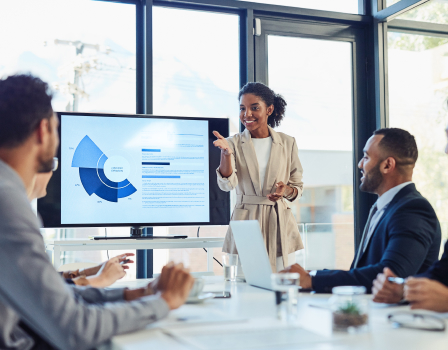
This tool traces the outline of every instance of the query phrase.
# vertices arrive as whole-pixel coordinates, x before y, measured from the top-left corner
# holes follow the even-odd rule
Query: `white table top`
[[[330,295],[326,294],[314,295],[302,293],[299,299],[299,307],[301,327],[289,327],[276,319],[275,293],[250,286],[245,283],[236,283],[224,282],[222,276],[203,277],[206,281],[204,291],[230,291],[233,296],[229,299],[210,299],[201,304],[184,306],[171,312],[168,318],[151,325],[142,331],[114,337],[110,346],[114,349],[126,350],[149,349],[208,349],[212,350],[229,349],[323,349],[327,350],[340,349],[394,350],[405,349],[428,349],[435,350],[448,348],[448,332],[434,332],[393,328],[387,321],[387,315],[392,312],[410,310],[407,306],[392,307],[372,303],[370,314],[370,333],[361,334],[331,333],[331,314],[329,310],[309,306],[309,304],[326,306]],[[130,287],[137,287],[148,282],[139,280],[125,283]],[[124,286],[122,281],[115,286]]]
[[[188,238],[176,239],[143,239],[145,238],[137,239],[104,239],[98,240],[82,238],[56,239],[49,239],[45,240],[45,244],[54,244],[62,246],[65,245],[97,245],[108,244],[133,245],[136,243],[148,242],[159,243],[170,243],[174,244],[178,243],[180,244],[184,243],[207,242],[223,242],[225,237],[186,237]]]

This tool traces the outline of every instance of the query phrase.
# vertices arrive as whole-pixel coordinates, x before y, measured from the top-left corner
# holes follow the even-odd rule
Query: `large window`
[[[178,9],[155,7],[153,11],[154,95],[154,114],[201,117],[228,117],[230,134],[239,133],[239,105],[238,101],[239,81],[239,17],[235,15]],[[171,250],[154,250],[154,273],[160,272],[161,267],[170,260],[182,262],[194,271],[206,271],[206,252],[202,249],[173,249]],[[169,227],[155,229],[155,234],[181,234],[196,237],[198,233],[198,227]],[[205,227],[200,228],[199,235],[209,237],[224,237],[227,227]],[[222,274],[222,268],[214,261],[215,273]],[[213,250],[217,259],[221,261],[220,248]],[[217,181],[213,177],[210,181]]]
[[[135,113],[136,99],[136,57],[135,6],[131,5],[82,0],[28,0],[24,1],[1,1],[0,6],[0,45],[2,52],[0,60],[0,76],[21,72],[31,72],[51,84],[56,93],[53,106],[57,110],[116,112]]]
[[[200,117],[229,117],[231,135],[239,132],[238,90],[245,81],[264,81],[276,91],[284,95],[288,103],[286,119],[278,130],[296,137],[304,170],[305,193],[292,207],[302,233],[309,233],[308,267],[326,267],[347,268],[354,251],[354,226],[359,226],[356,235],[360,237],[369,207],[352,201],[354,197],[364,204],[368,204],[368,198],[353,188],[353,167],[356,163],[354,155],[362,148],[366,139],[382,116],[371,115],[369,101],[382,100],[385,96],[375,96],[374,79],[366,80],[365,61],[374,62],[373,47],[368,48],[366,40],[372,30],[372,22],[365,16],[357,16],[360,0],[244,0],[238,1],[186,0],[179,2],[160,0],[153,7],[152,18],[145,17],[145,8],[139,1],[119,0],[98,1],[88,0],[9,0],[0,2],[0,76],[21,72],[30,72],[49,82],[55,91],[54,108],[58,110],[135,113],[137,104],[152,104],[153,114]],[[390,33],[391,50],[407,52],[422,66],[433,64],[426,60],[429,53],[441,50],[447,39],[443,37],[420,36],[414,43],[415,50],[407,48],[410,35]],[[201,249],[186,250],[154,250],[154,273],[169,260],[181,261],[195,270],[206,270],[206,253]],[[85,238],[94,235],[129,235],[128,228],[100,229],[46,230],[47,236]],[[444,24],[444,3],[435,0],[418,8],[429,8],[426,15],[403,14],[409,19]],[[87,261],[100,261],[107,258],[107,252],[67,252],[64,262]],[[154,234],[182,233],[192,237],[198,234],[198,227],[156,227]],[[224,236],[228,227],[200,227],[200,236]],[[391,124],[398,118],[394,108],[394,80],[391,80]],[[298,13],[281,12],[285,6],[317,10]],[[262,35],[253,28],[254,18],[261,21]],[[146,74],[145,64],[152,64],[152,76]],[[268,35],[265,31],[267,22],[273,24]],[[220,249],[215,249],[215,256],[221,261]],[[220,266],[215,263],[215,273],[222,273]],[[389,68],[393,75],[393,51]],[[445,60],[443,53],[438,51],[438,59]],[[324,249],[321,242],[332,243]],[[388,5],[399,0],[387,0]],[[420,94],[411,102],[416,104]],[[328,15],[328,11],[340,13]]]
[[[297,222],[303,224],[308,243],[306,268],[349,268],[354,253],[353,228],[353,150],[352,125],[353,112],[352,65],[352,44],[348,42],[268,35],[268,58],[269,86],[276,92],[282,94],[287,102],[286,117],[277,130],[295,137],[299,151],[299,155],[304,171],[304,190],[303,197],[291,206]],[[289,54],[284,54],[286,47]]]
[[[445,182],[448,177],[448,158],[444,153],[446,142],[445,128],[448,124],[448,38],[403,33],[390,31],[388,35],[389,49],[388,53],[389,63],[389,105],[390,113],[389,122],[391,127],[399,127],[407,130],[415,136],[419,150],[419,156],[413,177],[418,190],[427,198],[435,209],[442,226],[442,233],[445,240],[448,236],[448,187]]]
[[[201,117],[228,117],[230,121],[230,128],[231,134],[239,132],[238,106],[239,74],[239,17],[235,15],[155,7],[153,11],[154,97],[154,114]]]

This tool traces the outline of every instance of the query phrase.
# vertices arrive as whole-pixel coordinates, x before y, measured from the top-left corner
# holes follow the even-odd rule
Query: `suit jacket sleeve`
[[[291,165],[290,176],[289,180],[287,184],[289,186],[297,189],[297,193],[296,197],[292,198],[290,201],[292,202],[298,199],[302,196],[303,190],[303,180],[302,182],[303,174],[303,170],[298,154],[298,148],[295,139],[294,140],[291,155]]]
[[[423,273],[416,276],[417,277],[422,277],[431,279],[436,280],[442,283],[448,287],[448,240],[444,247],[444,252],[441,259],[433,264],[427,271]]]
[[[107,292],[96,292],[94,288],[79,290],[67,285],[48,260],[42,236],[39,231],[37,222],[25,195],[20,196],[15,188],[2,188],[0,199],[0,246],[2,250],[0,257],[0,282],[0,302],[12,308],[26,325],[57,349],[90,349],[108,340],[114,335],[142,329],[148,324],[165,316],[169,310],[168,306],[162,298],[155,296],[142,298],[132,302],[107,302],[105,301],[122,299],[123,290]]]
[[[373,281],[379,273],[383,271],[384,267],[389,267],[399,276],[404,278],[416,274],[423,263],[426,257],[433,240],[435,228],[438,225],[437,220],[430,205],[426,200],[417,199],[408,202],[396,211],[390,219],[387,228],[388,232],[375,232],[375,235],[380,234],[388,236],[387,245],[378,263],[346,271],[336,270],[328,270],[318,271],[313,278],[313,289],[318,292],[331,292],[331,288],[335,286],[348,285],[364,285],[370,294]]]
[[[229,145],[233,152],[232,156],[231,157],[231,163],[233,171],[231,175],[230,176],[226,178],[222,176],[219,170],[219,166],[216,170],[217,178],[218,185],[221,190],[227,192],[232,190],[236,188],[238,184],[237,172],[235,158],[235,150],[236,148],[234,144],[231,139],[232,138],[227,138],[227,141]]]

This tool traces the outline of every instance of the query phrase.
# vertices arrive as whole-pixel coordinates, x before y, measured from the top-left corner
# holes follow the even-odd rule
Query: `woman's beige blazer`
[[[298,194],[293,200],[300,198],[303,191],[302,175],[303,171],[298,155],[298,149],[294,138],[283,133],[274,131],[270,126],[269,131],[272,138],[272,144],[269,162],[266,171],[264,184],[260,184],[259,169],[255,151],[250,133],[247,129],[243,132],[227,138],[229,145],[233,151],[232,162],[233,173],[227,178],[223,178],[217,168],[218,185],[224,191],[230,191],[236,188],[237,202],[230,220],[258,220],[259,222],[273,271],[276,272],[276,257],[282,256],[284,265],[288,267],[288,254],[304,248],[298,229],[296,221],[284,198],[276,202],[270,201],[266,196],[270,193],[274,193],[276,189],[275,184],[280,181],[298,190]],[[229,225],[223,247],[223,252],[237,253],[235,242]]]

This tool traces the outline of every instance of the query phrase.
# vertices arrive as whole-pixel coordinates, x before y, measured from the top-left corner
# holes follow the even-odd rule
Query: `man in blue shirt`
[[[360,243],[349,271],[335,270],[321,270],[310,274],[297,264],[291,266],[287,270],[300,273],[300,285],[305,288],[311,288],[318,292],[331,292],[332,287],[344,285],[363,285],[370,293],[373,279],[387,266],[392,267],[401,278],[426,271],[433,262],[437,260],[441,237],[440,226],[436,215],[431,205],[416,189],[412,181],[413,170],[418,157],[418,151],[414,137],[405,130],[394,128],[376,130],[373,136],[368,140],[364,149],[364,155],[358,165],[362,174],[360,190],[378,195],[378,201],[372,206]]]

